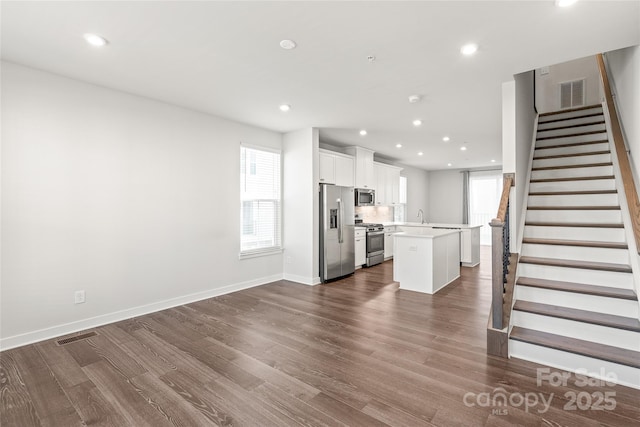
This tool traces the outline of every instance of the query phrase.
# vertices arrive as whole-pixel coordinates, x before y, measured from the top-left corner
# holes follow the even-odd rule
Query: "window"
[[[406,222],[406,213],[407,191],[407,178],[401,175],[399,185],[399,204],[394,206],[394,222]]]
[[[281,154],[277,151],[241,146],[241,168],[240,172],[241,190],[240,216],[241,220],[240,241],[240,257],[243,258],[281,250]]]
[[[489,225],[492,219],[496,216],[501,195],[502,189],[502,175],[501,171],[471,171],[469,178],[469,195],[470,225],[481,225],[480,236],[480,245],[491,245],[491,229]]]

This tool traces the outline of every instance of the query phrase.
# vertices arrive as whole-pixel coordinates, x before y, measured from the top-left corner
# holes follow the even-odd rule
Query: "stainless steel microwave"
[[[371,189],[367,189],[355,188],[355,206],[375,206],[375,190]]]

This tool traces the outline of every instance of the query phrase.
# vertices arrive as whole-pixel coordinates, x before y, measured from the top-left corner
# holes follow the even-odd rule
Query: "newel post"
[[[494,219],[490,222],[492,237],[492,327],[495,329],[503,329],[503,302],[504,280],[503,267],[504,253],[503,236],[505,223],[498,219]]]

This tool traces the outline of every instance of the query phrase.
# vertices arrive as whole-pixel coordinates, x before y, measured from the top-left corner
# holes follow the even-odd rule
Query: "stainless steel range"
[[[384,227],[382,224],[372,223],[359,223],[358,226],[366,227],[366,266],[368,267],[382,263],[384,260]]]

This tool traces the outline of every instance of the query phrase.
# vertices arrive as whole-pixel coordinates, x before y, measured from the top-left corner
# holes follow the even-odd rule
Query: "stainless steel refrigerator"
[[[354,191],[353,187],[346,187],[324,184],[320,184],[320,274],[322,282],[324,282],[351,274],[355,271],[354,212],[355,208]]]

